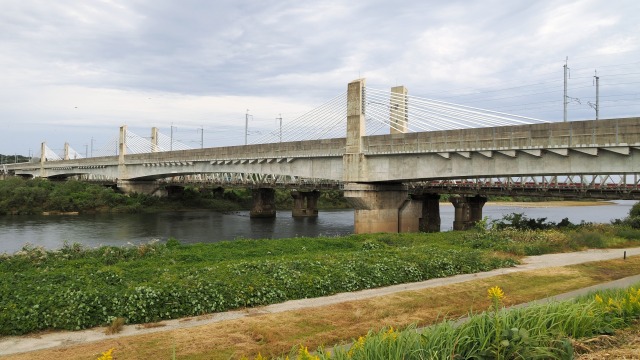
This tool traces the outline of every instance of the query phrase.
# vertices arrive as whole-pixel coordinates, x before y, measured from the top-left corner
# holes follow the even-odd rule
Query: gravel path
[[[267,314],[327,305],[387,295],[399,292],[424,289],[511,273],[551,267],[564,266],[588,262],[623,258],[624,254],[628,256],[640,255],[640,248],[621,249],[588,250],[579,252],[533,256],[524,258],[521,265],[474,274],[467,274],[406,284],[339,294],[318,298],[295,300],[267,306],[213,314],[204,316],[172,320],[162,321],[163,326],[152,328],[143,328],[138,325],[131,325],[125,326],[122,332],[114,335],[104,335],[104,327],[72,332],[57,332],[18,336],[4,337],[0,338],[0,355],[6,355],[62,346],[65,346],[120,337],[192,327],[259,314]],[[640,281],[640,275],[607,283],[552,297],[556,300],[571,297],[601,288],[616,287],[625,287]]]

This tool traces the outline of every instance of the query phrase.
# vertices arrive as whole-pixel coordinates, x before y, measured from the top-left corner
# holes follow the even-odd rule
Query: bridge
[[[332,128],[341,123],[346,136],[209,148],[184,150],[160,151],[153,134],[147,152],[128,153],[130,136],[125,125],[119,129],[118,155],[72,159],[67,150],[64,157],[51,160],[44,142],[39,163],[4,164],[0,171],[7,175],[54,178],[76,178],[91,181],[110,181],[126,192],[159,193],[168,185],[250,186],[255,190],[252,216],[275,216],[272,188],[285,187],[296,189],[294,216],[318,216],[315,207],[320,188],[339,188],[355,210],[355,233],[381,232],[440,231],[439,194],[458,194],[451,199],[455,209],[454,229],[465,229],[482,218],[482,208],[488,195],[550,196],[603,199],[640,199],[640,117],[553,123],[466,107],[454,107],[450,104],[411,98],[403,86],[395,87],[388,93],[366,88],[364,78],[349,83],[344,101],[332,106],[339,114],[330,114],[327,109],[320,109],[312,119],[336,118],[337,123],[324,125]],[[366,128],[372,119],[384,124],[390,133],[383,135],[367,135]],[[418,131],[411,132],[411,126],[418,126]]]

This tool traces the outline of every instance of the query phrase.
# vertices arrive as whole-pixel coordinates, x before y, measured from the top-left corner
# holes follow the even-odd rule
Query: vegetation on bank
[[[188,186],[166,198],[162,198],[141,194],[126,195],[109,187],[77,181],[52,181],[45,179],[37,179],[25,180],[18,177],[0,180],[0,215],[29,215],[40,214],[44,212],[124,212],[128,213],[159,210],[200,209],[208,209],[216,211],[234,211],[250,209],[252,201],[252,194],[251,189],[200,189]],[[345,208],[346,203],[340,191],[323,191],[318,202],[319,208]],[[293,203],[289,190],[276,190],[276,207],[280,209],[290,209]]]
[[[30,162],[31,158],[21,155],[13,154],[10,155],[6,154],[0,154],[0,164],[7,164]]]
[[[570,301],[554,302],[527,306],[523,308],[505,309],[503,305],[504,293],[497,285],[487,290],[487,295],[491,302],[490,308],[484,312],[471,314],[464,322],[446,321],[418,331],[412,326],[402,331],[389,327],[377,332],[372,331],[356,340],[349,346],[335,348],[332,352],[322,347],[314,354],[310,354],[307,348],[302,346],[297,350],[298,359],[334,360],[351,359],[382,360],[409,359],[572,359],[580,349],[578,340],[599,335],[612,335],[615,330],[631,325],[640,318],[640,284],[626,289],[602,291]],[[259,355],[256,359],[267,359]]]
[[[356,235],[332,238],[301,238],[274,240],[245,240],[208,244],[182,245],[176,240],[133,247],[104,247],[88,250],[74,243],[54,252],[27,246],[15,254],[0,256],[0,334],[22,334],[45,329],[63,329],[74,330],[111,323],[114,318],[125,318],[128,323],[141,323],[281,302],[293,299],[307,298],[466,273],[472,273],[515,265],[518,256],[581,249],[588,247],[613,247],[639,245],[640,231],[623,226],[604,225],[592,226],[584,225],[572,229],[530,230],[496,229],[428,234],[388,234]]]
[[[211,244],[183,245],[172,239],[165,244],[150,244],[127,248],[111,247],[84,249],[77,245],[68,245],[56,252],[27,247],[12,256],[6,255],[0,258],[0,334],[20,334],[47,329],[76,330],[109,323],[116,317],[126,318],[129,323],[141,323],[261,305],[427,279],[483,271],[515,264],[516,258],[496,255],[488,251],[455,245],[452,235],[445,233],[432,236],[436,243],[426,242],[426,235],[403,236],[399,235],[353,236],[338,238],[300,238],[280,240],[244,240]]]
[[[25,180],[19,177],[13,177],[0,181],[0,215],[35,215],[45,213],[68,213],[73,212],[82,213],[105,212],[135,213],[162,210],[205,209],[216,211],[230,211],[249,210],[252,204],[252,190],[245,188],[200,188],[193,186],[187,186],[183,188],[172,188],[169,197],[163,198],[141,194],[123,194],[111,187],[72,180],[56,181],[41,178]],[[318,202],[318,209],[344,209],[350,207],[343,196],[342,190],[322,190]],[[277,209],[292,209],[293,203],[290,189],[275,189],[275,205]],[[489,197],[489,201],[546,201],[559,199],[524,198],[503,196]],[[449,194],[442,194],[440,201],[449,202]],[[640,226],[640,217],[637,225]]]

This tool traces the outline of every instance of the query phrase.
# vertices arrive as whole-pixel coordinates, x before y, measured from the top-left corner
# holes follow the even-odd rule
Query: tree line
[[[52,181],[40,178],[27,180],[17,177],[0,181],[0,215],[32,215],[47,212],[126,212],[130,213],[159,210],[208,209],[216,211],[236,211],[250,209],[252,202],[252,189],[199,188],[188,186],[177,192],[172,192],[169,197],[163,198],[142,194],[124,194],[111,187],[72,180],[64,181]],[[320,208],[347,208],[348,206],[340,191],[323,191],[318,203]],[[275,195],[276,209],[290,209],[293,203],[290,190],[278,189]]]

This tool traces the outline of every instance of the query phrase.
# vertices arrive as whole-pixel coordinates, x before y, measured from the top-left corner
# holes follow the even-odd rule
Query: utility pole
[[[596,87],[596,99],[595,104],[592,104],[589,100],[588,105],[594,109],[596,113],[595,119],[598,120],[599,118],[599,76],[597,76],[597,71],[595,71],[594,76],[594,83]]]
[[[248,127],[249,113],[249,109],[247,109],[245,117],[245,139],[244,144],[247,145],[248,143]]]
[[[279,142],[282,142],[282,116],[283,115],[279,114],[279,117],[275,119],[278,120],[279,120]]]
[[[90,142],[91,146],[90,147],[91,151],[90,153],[91,157],[93,157],[94,139],[95,138],[91,137],[91,141]]]
[[[596,102],[595,106],[596,116],[596,120],[600,119],[599,118],[599,108],[600,110],[599,103],[599,76],[597,76],[597,71],[594,77],[595,78],[596,94]]]
[[[200,132],[201,137],[200,141],[201,149],[203,149],[203,148],[204,140],[203,142],[204,136],[204,129],[202,125],[201,124]]]
[[[563,108],[563,121],[567,123],[567,110],[568,100],[567,89],[568,69],[568,57],[566,57],[565,64],[563,67],[564,69],[564,87]]]

